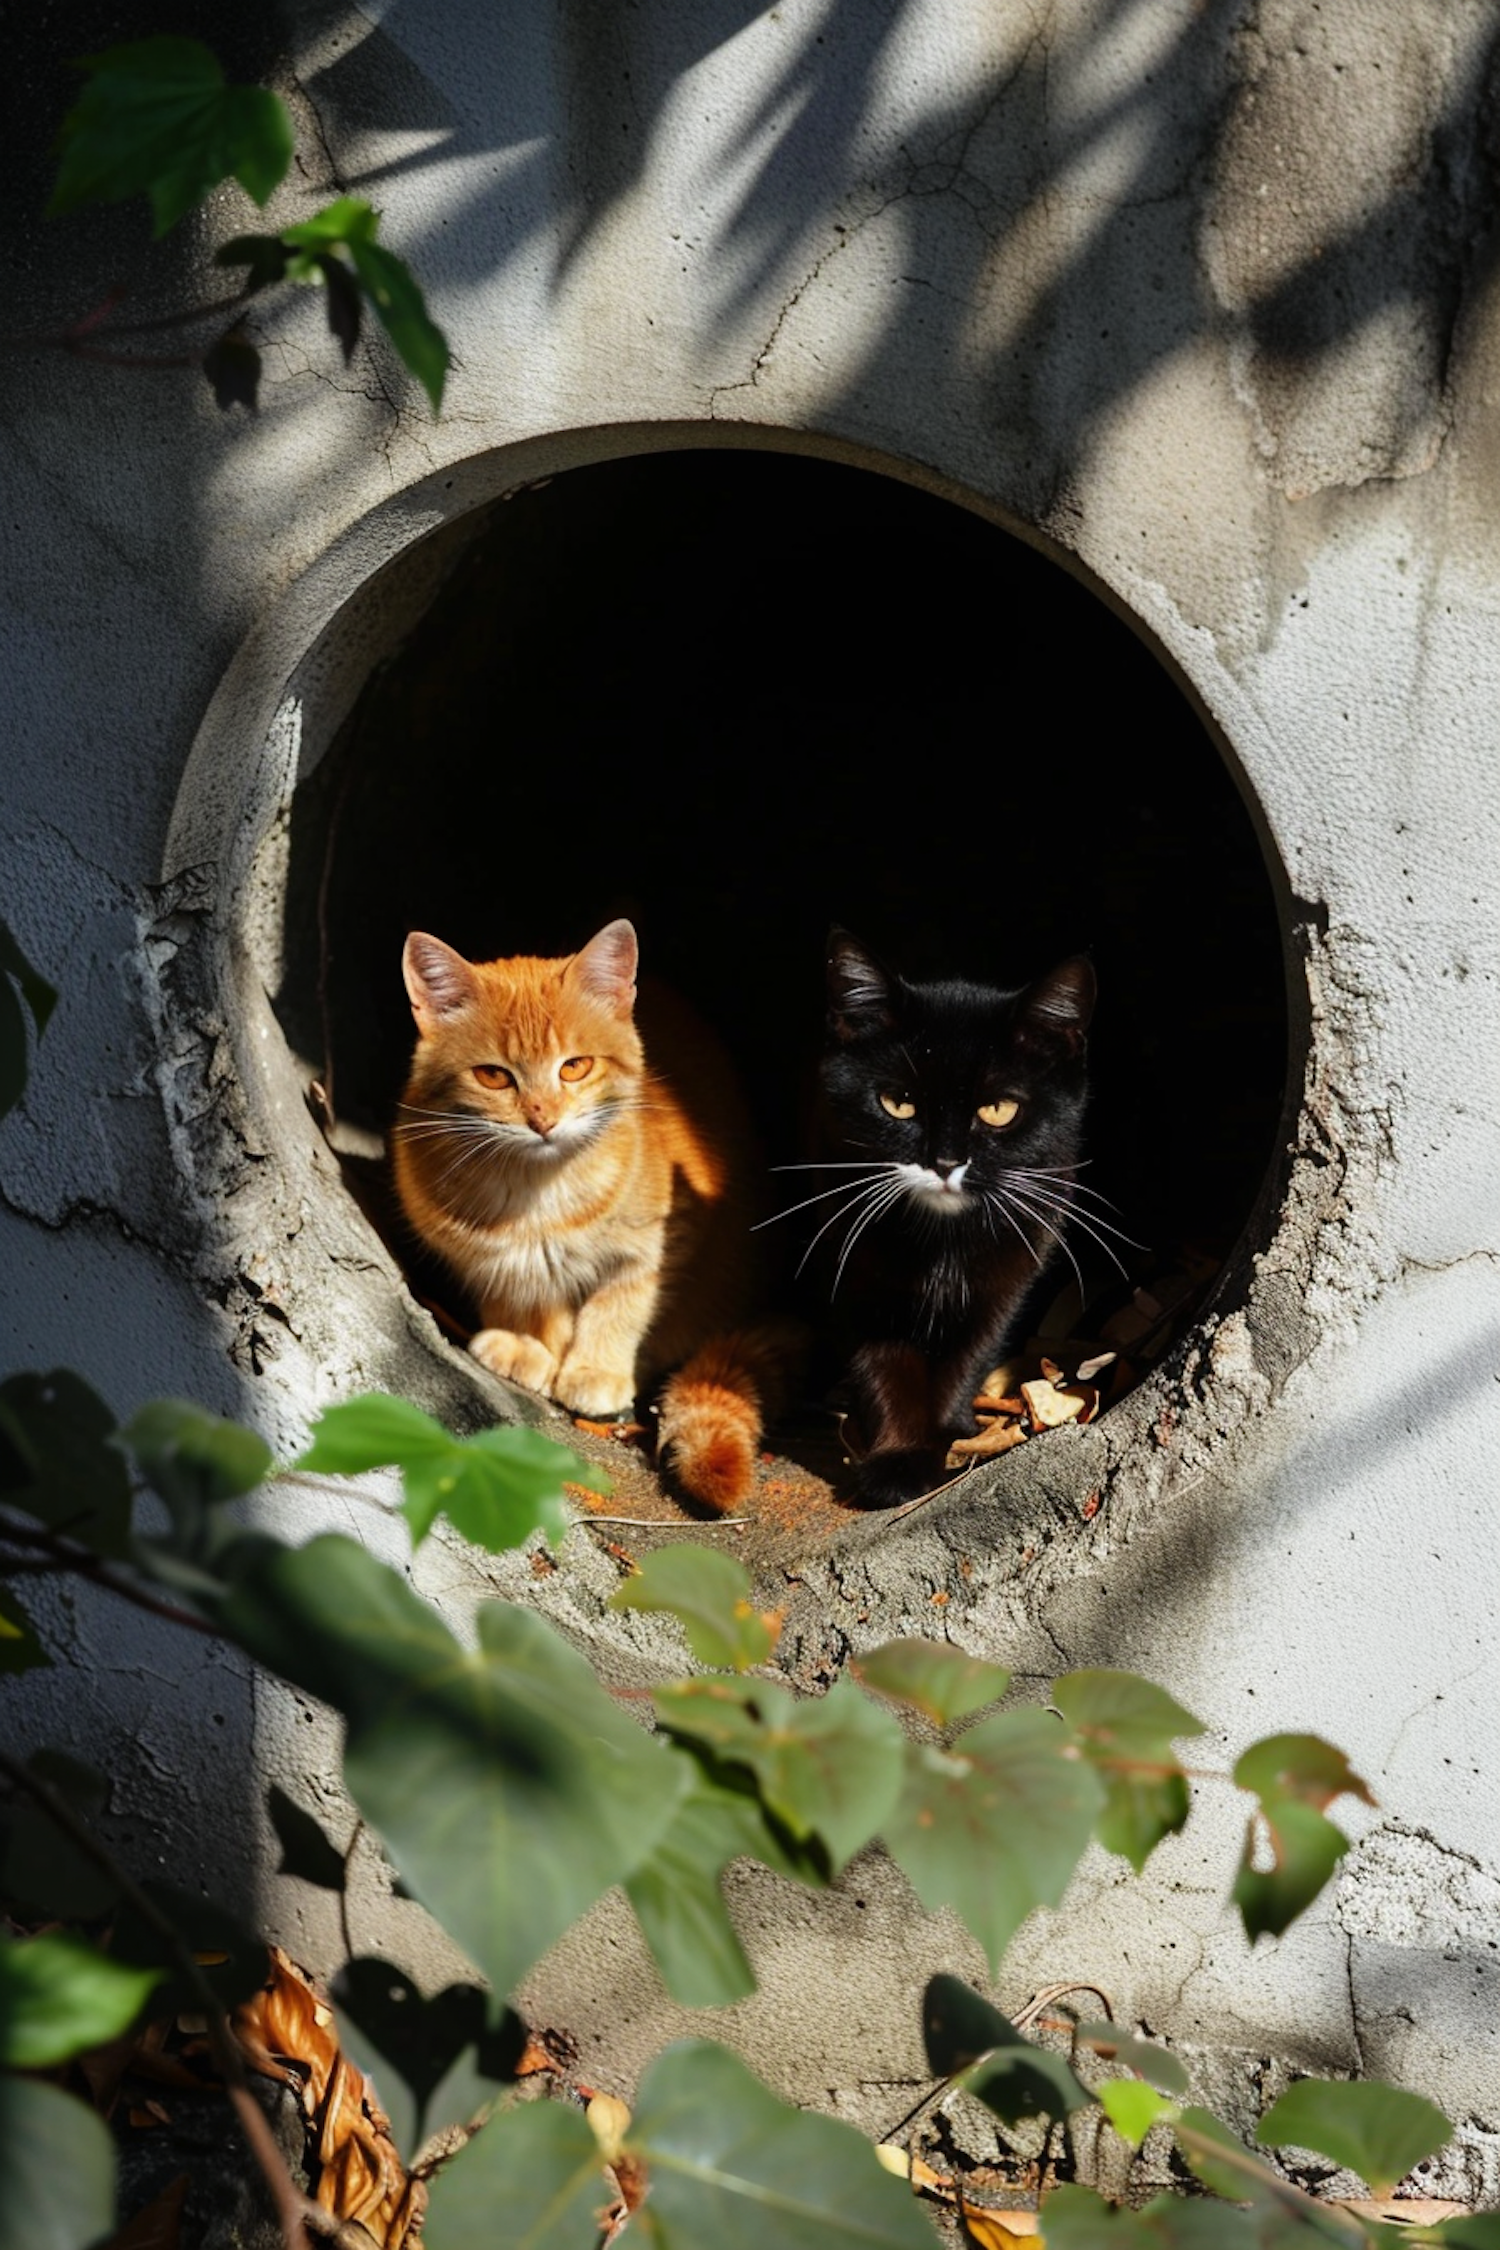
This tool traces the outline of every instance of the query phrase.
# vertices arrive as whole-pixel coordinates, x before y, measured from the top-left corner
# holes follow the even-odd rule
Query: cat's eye
[[[1003,1128],[1013,1123],[1019,1113],[1020,1105],[1016,1099],[1005,1098],[981,1106],[977,1112],[981,1121],[992,1128]]]
[[[490,1090],[512,1089],[516,1082],[513,1074],[502,1066],[491,1064],[473,1066],[472,1075],[481,1086]]]
[[[562,1080],[569,1082],[577,1082],[586,1077],[594,1067],[594,1058],[590,1056],[577,1056],[564,1061],[560,1066],[559,1075]]]
[[[904,1095],[899,1097],[883,1093],[879,1097],[881,1107],[890,1117],[900,1120],[909,1120],[916,1115],[916,1104]]]

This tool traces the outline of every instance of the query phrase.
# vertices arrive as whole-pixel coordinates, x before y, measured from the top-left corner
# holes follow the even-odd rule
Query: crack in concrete
[[[1354,1934],[1346,1928],[1344,1932],[1345,1946],[1345,1979],[1348,1998],[1350,2037],[1356,2065],[1356,2076],[1363,2077],[1367,2074],[1361,2026],[1361,2016],[1356,1977],[1356,1940]]]
[[[717,419],[720,399],[741,391],[758,389],[760,377],[791,315],[828,265],[854,242],[863,231],[887,210],[912,192],[909,181],[851,226],[833,222],[839,239],[823,252],[783,303],[766,340],[754,357],[749,375],[735,382],[715,385],[708,394],[709,419]]]
[[[183,1245],[152,1234],[109,1205],[84,1196],[73,1198],[52,1214],[29,1208],[0,1186],[0,1209],[19,1222],[57,1236],[76,1228],[111,1234],[132,1248],[142,1248],[170,1262],[181,1252]]]

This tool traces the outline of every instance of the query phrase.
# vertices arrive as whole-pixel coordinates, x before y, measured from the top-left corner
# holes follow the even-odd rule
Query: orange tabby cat
[[[463,1283],[484,1323],[468,1347],[488,1368],[593,1419],[625,1416],[639,1393],[676,1367],[659,1400],[660,1458],[691,1495],[721,1509],[739,1506],[751,1484],[768,1389],[776,1384],[783,1340],[770,1330],[730,1332],[753,1300],[756,1276],[745,1184],[752,1174],[747,1131],[724,1063],[704,1032],[669,995],[651,993],[647,1007],[651,1065],[635,1021],[637,940],[630,922],[614,920],[573,957],[472,963],[434,937],[416,932],[407,939],[402,966],[419,1036],[392,1143],[394,1181],[408,1225]]]

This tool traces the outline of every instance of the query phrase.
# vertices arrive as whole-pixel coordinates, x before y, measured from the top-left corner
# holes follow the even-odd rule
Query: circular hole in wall
[[[293,804],[280,1019],[297,1054],[332,1079],[341,1118],[383,1133],[402,1087],[413,1031],[399,966],[406,933],[425,928],[473,958],[571,952],[616,914],[637,923],[645,965],[685,993],[731,1047],[771,1162],[798,1155],[822,1020],[825,935],[842,922],[899,971],[1021,983],[1085,949],[1098,971],[1087,1179],[1129,1242],[1077,1242],[1085,1302],[1063,1301],[1064,1267],[1030,1308],[1035,1332],[1117,1348],[1121,1383],[1142,1372],[1203,1303],[1246,1225],[1276,1148],[1287,1074],[1284,966],[1275,896],[1255,827],[1224,760],[1179,684],[1117,615],[1057,565],[967,509],[875,473],[797,454],[696,450],[635,456],[569,471],[475,515],[426,614],[379,666]]]

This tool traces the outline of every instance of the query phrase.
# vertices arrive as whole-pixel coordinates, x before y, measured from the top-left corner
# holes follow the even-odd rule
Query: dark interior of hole
[[[1027,546],[959,507],[873,474],[802,456],[692,450],[579,468],[488,511],[421,625],[374,675],[335,746],[295,798],[282,1021],[300,1054],[332,1065],[339,1112],[383,1130],[399,1092],[412,1033],[398,964],[406,932],[425,927],[474,957],[571,951],[616,913],[637,922],[646,966],[687,992],[735,1051],[772,1160],[793,1158],[820,1029],[825,932],[842,921],[899,970],[1023,981],[1079,948],[1091,951],[1099,976],[1088,1175],[1132,1237],[1169,1261],[1188,1243],[1222,1259],[1245,1223],[1273,1150],[1286,1075],[1283,964],[1270,880],[1240,794],[1189,702],[1146,648],[1096,597]]]

